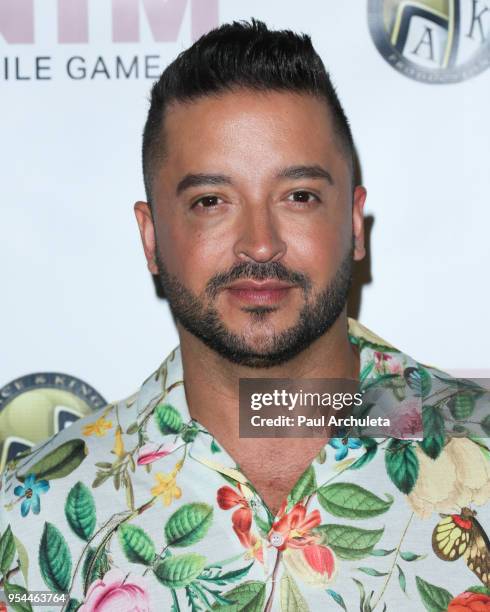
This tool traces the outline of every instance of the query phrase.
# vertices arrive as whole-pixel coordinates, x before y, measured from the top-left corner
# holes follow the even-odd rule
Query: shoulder
[[[179,362],[178,346],[154,372],[153,371],[133,394],[121,400],[112,402],[75,421],[68,427],[19,454],[7,463],[1,475],[0,488],[4,497],[19,483],[23,483],[28,475],[36,480],[50,481],[65,478],[74,472],[87,471],[87,463],[93,463],[103,456],[106,463],[108,457],[116,461],[123,448],[123,434],[136,432],[145,415],[159,400],[162,396],[169,372],[176,376],[178,372],[173,372],[172,365]],[[89,455],[92,459],[87,462]]]
[[[437,367],[418,360],[396,347],[356,321],[349,319],[349,334],[353,342],[359,346],[361,357],[360,381],[363,388],[377,393],[376,397],[378,402],[383,398],[391,411],[396,410],[397,418],[401,418],[411,407],[420,417],[424,431],[442,436],[473,436],[478,439],[490,437],[490,392],[487,380],[456,377]]]
[[[437,367],[418,360],[386,340],[356,320],[349,317],[348,322],[348,331],[351,342],[359,346],[364,358],[363,360],[367,365],[371,364],[379,366],[384,365],[384,369],[395,373],[404,375],[410,379],[414,379],[413,370],[418,370],[419,375],[427,380],[427,385],[429,378],[450,385],[457,385],[483,388],[475,381],[456,377]],[[401,369],[402,365],[406,368]]]
[[[16,501],[21,489],[27,489],[32,485],[41,487],[52,481],[69,478],[73,472],[80,478],[80,473],[85,472],[84,467],[88,456],[99,456],[114,452],[118,436],[122,430],[121,425],[133,420],[143,385],[135,393],[121,400],[110,403],[75,421],[69,426],[14,457],[6,465],[0,476],[0,493],[3,502],[0,506],[0,512]]]
[[[6,464],[4,472],[7,476],[14,472],[20,474],[32,471],[42,473],[45,478],[59,477],[56,461],[49,460],[49,468],[39,470],[38,463],[44,457],[52,457],[52,453],[58,449],[66,449],[66,453],[59,453],[59,458],[65,472],[67,468],[67,461],[73,467],[82,462],[87,453],[86,440],[91,436],[97,436],[101,441],[106,439],[106,432],[114,426],[111,418],[117,403],[110,403],[73,422],[70,426],[58,432],[45,440],[39,442],[28,450],[18,454]]]

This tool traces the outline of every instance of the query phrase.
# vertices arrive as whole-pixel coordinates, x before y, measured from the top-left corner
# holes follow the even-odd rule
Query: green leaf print
[[[204,602],[207,607],[204,609],[208,610],[212,608],[207,593],[211,594],[214,600],[219,603],[225,604],[229,604],[228,600],[221,595],[220,591],[213,589],[195,581],[185,589],[196,591],[202,602]]]
[[[78,468],[87,455],[88,451],[86,443],[81,439],[72,439],[62,444],[49,453],[32,466],[28,467],[24,474],[18,474],[17,477],[22,483],[28,473],[34,474],[38,480],[43,479],[51,480],[65,477]]]
[[[416,576],[416,583],[419,594],[425,607],[428,612],[446,612],[449,604],[453,597],[447,590],[429,583],[418,576]]]
[[[402,591],[406,593],[406,578],[404,573],[399,564],[395,564],[398,570],[398,574],[399,584]]]
[[[206,557],[195,553],[186,554],[169,557],[158,564],[154,571],[157,578],[163,585],[173,589],[184,587],[189,584],[201,574],[206,564]]]
[[[402,377],[397,377],[391,381],[390,387],[394,395],[400,402],[404,400],[406,396],[406,392],[407,388],[405,381]]]
[[[408,551],[406,552],[400,552],[400,554],[401,558],[405,561],[410,562],[426,558],[427,555],[418,555],[414,553]]]
[[[9,569],[14,559],[16,549],[14,537],[9,524],[0,538],[0,574],[5,575]]]
[[[359,376],[359,380],[361,384],[362,385],[369,375],[374,368],[375,363],[374,362],[374,358],[366,363],[361,371]]]
[[[334,483],[336,484],[325,485],[318,489],[318,499],[323,508],[331,514],[338,517],[358,519],[370,518],[381,514],[387,511],[391,506],[394,498],[386,493],[387,500],[378,497],[369,491],[355,484],[349,483]]]
[[[267,538],[270,530],[272,527],[273,518],[268,515],[267,520],[262,519],[258,514],[254,514],[254,519],[255,523],[259,530],[259,531],[263,537]]]
[[[396,548],[392,548],[394,549],[376,549],[371,551],[370,554],[372,556],[387,556],[395,552]]]
[[[403,493],[408,494],[412,491],[418,476],[419,463],[411,442],[392,439],[387,447],[385,455],[385,461],[388,475],[397,488]]]
[[[173,602],[171,608],[171,612],[180,612],[180,607],[176,592],[175,590],[171,588],[170,591],[171,591],[172,599]]]
[[[213,516],[213,509],[210,505],[203,503],[190,503],[181,507],[170,516],[165,526],[165,537],[169,546],[182,547],[193,545],[202,539],[206,534],[211,524]]]
[[[79,481],[71,489],[67,497],[65,504],[65,516],[72,530],[83,540],[88,541],[94,532],[96,524],[96,514],[94,498],[91,492],[86,485]]]
[[[295,484],[288,497],[288,506],[291,507],[305,498],[311,495],[315,491],[317,486],[316,483],[315,472],[313,466],[309,466],[303,473]]]
[[[96,488],[103,484],[104,482],[113,476],[112,472],[110,471],[102,472],[98,471],[96,476],[92,483],[92,488]]]
[[[81,602],[76,599],[72,598],[69,599],[68,605],[66,609],[66,612],[75,612],[82,606]]]
[[[401,353],[398,349],[394,347],[370,341],[363,337],[360,340],[360,344],[363,348],[368,347],[377,352],[386,353]]]
[[[190,612],[201,612],[201,608],[199,600],[207,607],[204,609],[209,609],[211,605],[207,596],[204,590],[195,587],[198,587],[197,583],[191,583],[185,587],[186,598],[187,600]]]
[[[58,592],[62,592],[67,591],[69,587],[72,565],[72,559],[68,546],[64,537],[57,527],[51,523],[45,522],[40,544],[39,549],[39,565],[41,574],[47,586],[52,590]]]
[[[281,610],[284,612],[309,612],[309,608],[307,603],[294,580],[288,573],[284,573],[280,582],[280,598]]]
[[[89,576],[88,573],[91,562],[97,550],[93,547],[90,546],[85,557],[83,565],[82,573],[84,585],[84,593],[85,595],[91,583],[98,579],[101,579],[108,570],[109,572],[110,566],[108,556],[105,550],[103,550],[99,553],[95,562],[92,567]]]
[[[264,582],[258,581],[246,581],[228,592],[221,594],[229,601],[234,602],[228,605],[222,604],[215,604],[212,609],[222,612],[263,612],[263,605],[265,600],[266,590],[266,586]]]
[[[14,539],[19,561],[20,569],[23,575],[24,579],[24,583],[28,588],[29,559],[28,554],[26,549],[22,542],[14,535]]]
[[[380,577],[385,576],[389,574],[389,572],[381,572],[378,570],[374,568],[368,567],[358,567],[357,569],[362,572],[368,575],[375,577]]]
[[[198,427],[194,425],[185,425],[181,433],[181,436],[184,442],[189,443],[193,442],[195,439],[199,431]]]
[[[336,603],[340,606],[347,612],[347,609],[343,598],[340,594],[335,591],[331,589],[327,589],[326,592],[333,598]]]
[[[359,469],[364,466],[372,460],[375,456],[377,452],[378,448],[378,443],[370,438],[365,438],[367,439],[362,439],[363,446],[365,447],[365,453],[358,458],[354,463],[349,466],[349,469]]]
[[[426,397],[429,393],[432,387],[432,382],[430,374],[425,368],[420,366],[416,367],[409,367],[404,370],[404,377],[408,385],[414,392],[415,396],[420,397]]]
[[[139,429],[140,428],[140,424],[136,421],[136,422],[131,423],[126,430],[126,432],[128,435],[132,435],[136,433]]]
[[[384,529],[372,530],[368,530],[346,525],[327,524],[321,525],[315,529],[315,533],[320,533],[323,537],[323,544],[330,546],[334,551],[338,557],[348,560],[358,560],[370,555],[373,551],[374,546],[376,545],[382,536]]]
[[[458,394],[450,399],[447,404],[452,416],[457,420],[464,420],[471,416],[475,408],[475,398],[473,394],[469,392],[464,392]]]
[[[324,447],[322,448],[321,448],[318,454],[315,459],[316,462],[321,465],[324,464],[327,458],[325,447]]]
[[[424,438],[419,444],[425,454],[434,459],[438,457],[444,446],[445,441],[444,424],[444,419],[439,409],[432,406],[426,405],[422,407],[422,417],[424,434]]]
[[[488,415],[482,420],[481,425],[481,426],[485,433],[489,436],[490,436],[490,415]]]
[[[127,559],[131,562],[146,565],[150,565],[154,559],[155,555],[155,549],[153,541],[150,537],[141,527],[130,524],[121,524],[118,530],[118,538],[122,549]]]
[[[482,585],[478,585],[470,587],[469,587],[465,589],[466,592],[470,592],[484,594],[490,596],[490,588],[486,587]]]
[[[355,582],[360,594],[360,611],[363,612],[371,612],[371,607],[368,602],[366,596],[366,594],[364,586],[360,581],[354,578],[351,579]]]
[[[209,582],[219,585],[225,585],[239,580],[245,576],[253,566],[254,562],[240,569],[234,570],[221,574],[221,569],[219,569],[217,573],[212,571],[212,568],[208,569],[206,567],[203,573],[199,576],[199,580],[203,580]]]
[[[216,453],[221,452],[221,449],[214,439],[211,442],[211,444],[210,449],[213,454]]]
[[[11,597],[11,601],[9,603],[9,608],[15,612],[32,612],[32,608],[31,604],[27,599],[28,595],[28,591],[22,586],[5,582],[3,586],[7,600]],[[20,599],[24,596],[25,600]]]
[[[155,410],[154,417],[157,425],[160,431],[163,435],[180,433],[183,427],[183,423],[181,415],[171,404],[159,404]]]

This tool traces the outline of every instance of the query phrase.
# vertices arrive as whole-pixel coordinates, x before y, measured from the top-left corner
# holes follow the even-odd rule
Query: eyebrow
[[[205,185],[230,185],[232,182],[229,176],[218,174],[207,174],[200,173],[196,174],[188,174],[181,179],[178,184],[176,190],[176,195],[180,195],[185,190],[193,187],[197,187]]]
[[[297,165],[284,168],[277,174],[277,178],[299,179],[303,178],[318,179],[326,179],[331,185],[335,184],[331,175],[325,168],[318,165]]]
[[[318,165],[296,165],[281,169],[275,178],[299,179],[303,178],[318,179],[326,179],[332,186],[334,182],[331,175],[326,169]],[[212,174],[199,173],[195,174],[187,174],[180,180],[175,191],[177,196],[189,188],[198,187],[205,185],[231,185],[232,181],[229,176],[220,174]]]

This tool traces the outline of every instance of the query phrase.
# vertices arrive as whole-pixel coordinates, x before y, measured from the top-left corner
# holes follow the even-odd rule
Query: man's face
[[[157,171],[153,184],[153,218],[147,204],[137,203],[136,212],[150,271],[159,275],[167,298],[179,324],[229,360],[253,367],[269,367],[291,359],[329,329],[344,309],[351,276],[352,260],[364,257],[362,211],[365,190],[358,186],[353,193],[350,167],[333,131],[329,111],[324,102],[312,96],[278,92],[257,93],[246,89],[170,106],[165,117],[165,159]]]

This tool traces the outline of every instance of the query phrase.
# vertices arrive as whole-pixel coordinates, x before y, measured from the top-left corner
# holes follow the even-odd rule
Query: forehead
[[[197,166],[204,164],[208,170],[216,170],[215,165],[232,167],[266,165],[286,165],[297,163],[346,162],[333,129],[330,110],[324,100],[312,95],[287,92],[239,90],[207,96],[191,101],[173,103],[167,110],[164,125],[165,166],[178,168],[182,171],[189,171],[189,165],[195,165],[194,170],[204,171],[205,169]]]

